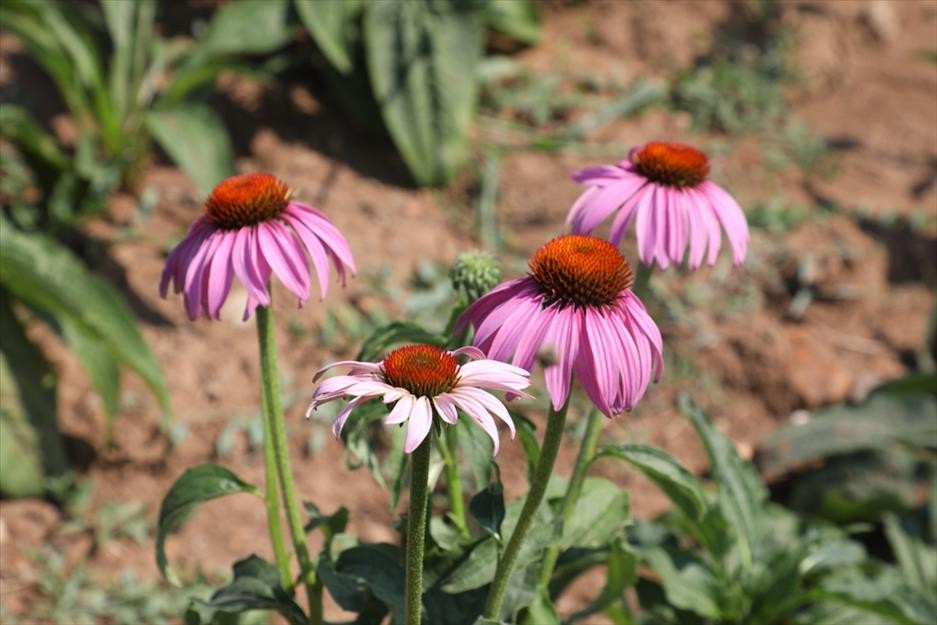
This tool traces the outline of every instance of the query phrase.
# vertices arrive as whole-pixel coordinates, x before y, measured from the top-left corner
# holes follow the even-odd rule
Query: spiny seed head
[[[529,261],[531,275],[543,294],[547,305],[557,302],[564,306],[593,307],[605,307],[613,305],[618,299],[622,291],[630,288],[633,283],[632,272],[628,262],[614,245],[601,238],[585,235],[564,235],[551,240],[536,251]]]
[[[706,180],[710,170],[709,161],[704,153],[692,147],[680,143],[650,142],[632,153],[630,157],[633,164],[640,174],[652,181],[663,185],[681,188],[695,186]]]
[[[230,177],[219,183],[212,192],[205,204],[205,210],[210,220],[220,228],[230,230],[253,225],[278,218],[289,203],[291,192],[287,185],[271,174],[263,173],[252,173]]]
[[[457,290],[462,289],[472,302],[498,284],[502,278],[501,268],[494,256],[487,252],[481,251],[471,251],[460,254],[451,268],[449,274],[453,288]]]
[[[411,345],[395,349],[383,359],[384,381],[393,386],[405,389],[416,396],[433,397],[451,390],[457,384],[459,366],[457,360],[448,352],[432,345]]]

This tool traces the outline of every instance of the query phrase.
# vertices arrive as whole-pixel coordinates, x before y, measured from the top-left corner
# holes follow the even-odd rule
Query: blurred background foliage
[[[54,132],[38,114],[37,94],[10,85],[0,103],[0,489],[4,497],[46,496],[62,502],[73,521],[59,532],[87,532],[101,545],[118,536],[151,541],[155,530],[140,511],[111,506],[87,511],[88,485],[77,479],[57,420],[56,375],[42,349],[41,325],[51,330],[79,358],[102,402],[110,430],[121,411],[120,372],[124,367],[139,375],[157,397],[168,433],[171,404],[161,368],[137,326],[136,309],[126,293],[100,275],[99,258],[114,241],[95,238],[86,227],[117,191],[135,196],[142,214],[154,205],[140,178],[149,163],[165,157],[185,173],[202,196],[234,170],[233,130],[212,104],[219,80],[229,73],[267,82],[302,76],[347,117],[348,124],[394,146],[415,185],[439,187],[468,169],[474,178],[468,229],[487,251],[505,251],[506,274],[524,267],[496,214],[503,156],[516,151],[621,157],[629,145],[596,144],[586,136],[649,107],[684,114],[716,155],[731,141],[754,137],[764,146],[762,166],[770,173],[796,169],[811,181],[836,174],[833,143],[812,131],[792,112],[785,88],[802,79],[790,52],[798,41],[781,21],[779,2],[756,0],[738,3],[737,27],[723,32],[711,51],[664,81],[578,74],[572,86],[560,71],[529,69],[510,55],[540,41],[543,6],[532,0],[416,0],[412,2],[241,0],[223,2],[182,29],[166,27],[178,5],[154,0],[3,1],[0,29],[14,36],[52,84],[74,127],[71,133]],[[598,612],[615,624],[774,623],[788,625],[859,623],[871,613],[882,623],[930,625],[937,619],[934,493],[937,440],[936,308],[929,336],[909,361],[910,374],[874,388],[862,401],[833,405],[796,419],[761,442],[751,463],[741,459],[691,402],[681,403],[706,446],[714,489],[684,469],[636,448],[607,449],[602,462],[621,460],[656,479],[675,506],[654,521],[632,522],[628,498],[581,510],[583,527],[599,524],[568,545],[546,593],[511,598],[536,623],[559,622],[553,606],[575,580],[594,566],[608,566],[604,589],[565,622],[586,622]],[[219,580],[199,574],[182,590],[132,578],[106,579],[81,567],[69,570],[55,550],[35,554],[40,608],[26,620],[0,610],[3,622],[175,622],[188,605],[187,622],[263,622],[263,614],[238,618],[207,606]],[[392,324],[385,309],[331,306],[315,338],[324,348],[372,357],[405,340],[437,341],[455,295],[444,266],[427,261],[416,268],[405,293],[387,285],[385,272],[364,276],[375,293],[400,303],[408,322]],[[731,287],[723,309],[748,310],[779,293],[790,297],[789,316],[800,320],[811,303],[826,297],[809,259],[797,258],[792,273],[781,269],[792,252],[771,250],[749,260],[751,276],[732,283],[718,271],[707,286],[662,280],[654,285],[659,319],[672,322]],[[458,542],[441,518],[430,527],[437,584],[427,608],[458,623],[452,595],[470,604],[490,577],[479,561],[493,548],[492,528],[509,527],[517,508],[510,503],[495,527],[483,514],[472,543]],[[348,467],[369,469],[397,505],[406,460],[399,434],[381,427],[379,411],[358,411],[344,432]],[[394,602],[356,564],[377,554],[343,533],[347,520],[328,518],[315,527],[330,527],[325,565],[335,569],[330,590],[357,589],[347,605],[383,615]],[[845,211],[831,202],[797,205],[778,192],[749,208],[751,227],[776,236]],[[492,509],[494,474],[487,441],[460,427],[466,451],[465,481],[477,495],[475,510]],[[933,228],[935,216],[924,211],[907,217],[857,214],[863,229],[877,233]],[[242,432],[253,450],[259,446],[256,414],[231,419],[214,444],[217,457],[226,457]],[[528,456],[536,451],[531,403],[515,405],[519,440]],[[588,491],[604,504],[617,487],[597,477]],[[668,372],[697,376],[678,348]],[[937,272],[919,262],[921,281],[937,286]],[[322,446],[322,429],[314,429],[307,448]],[[289,331],[298,338],[310,330],[296,321]],[[315,416],[323,427],[332,415],[325,409]],[[629,588],[638,604],[622,599]]]

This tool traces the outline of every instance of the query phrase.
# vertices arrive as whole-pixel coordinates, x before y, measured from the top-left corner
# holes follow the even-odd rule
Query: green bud
[[[502,274],[500,266],[494,256],[487,252],[481,251],[471,251],[460,254],[450,269],[449,275],[454,289],[464,291],[470,302],[474,301],[501,282]]]

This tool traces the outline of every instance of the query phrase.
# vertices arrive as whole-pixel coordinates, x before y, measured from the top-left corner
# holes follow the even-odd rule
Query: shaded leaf
[[[553,604],[546,588],[540,587],[537,592],[535,597],[528,607],[527,617],[526,622],[538,625],[560,625],[561,621],[556,609]]]
[[[190,104],[171,109],[150,111],[145,118],[147,127],[159,145],[188,176],[201,194],[207,196],[218,182],[233,174],[232,149],[226,129],[220,119],[207,106]]]
[[[164,548],[165,539],[172,532],[202,503],[224,496],[239,493],[258,494],[258,488],[243,481],[231,471],[218,465],[205,464],[189,469],[176,480],[162,501],[157,524],[156,551],[157,566],[164,577],[174,585],[179,585],[179,581],[169,568]]]
[[[605,585],[596,599],[587,607],[573,614],[567,621],[571,623],[607,609],[615,603],[621,600],[626,589],[634,584],[637,579],[637,556],[624,539],[620,538],[612,542],[607,561],[607,569]]]
[[[630,500],[629,493],[606,479],[589,477],[585,479],[579,499],[560,542],[562,548],[579,547],[601,547],[606,545],[619,533],[630,518]]]
[[[110,422],[112,422],[120,407],[119,397],[120,383],[118,362],[113,358],[110,352],[80,325],[73,322],[69,318],[65,317],[60,320],[63,338],[73,353],[78,357],[101,399]]]
[[[391,348],[400,344],[418,343],[434,345],[440,347],[445,346],[446,338],[430,332],[415,323],[406,321],[395,321],[375,329],[364,342],[355,360],[370,362],[384,356]]]
[[[719,580],[701,563],[691,559],[677,557],[663,548],[643,549],[641,553],[642,560],[655,571],[659,577],[668,601],[675,607],[693,612],[705,618],[717,620],[722,616],[720,608],[715,599],[719,594]]]
[[[281,585],[279,571],[274,565],[252,554],[251,556],[234,564],[233,568],[234,578],[231,583],[215,592],[208,601],[195,600],[199,603],[226,612],[237,613],[253,610],[267,610],[276,611],[283,615],[291,625],[304,625],[308,622],[301,608]]]
[[[534,44],[539,40],[541,32],[539,15],[536,3],[532,0],[488,0],[485,4],[484,17],[485,25],[495,30],[503,33],[524,44]]]
[[[130,367],[140,375],[157,396],[166,415],[170,413],[169,396],[159,365],[136,326],[135,318],[119,294],[107,283],[87,270],[71,252],[57,242],[37,234],[25,235],[4,222],[0,223],[0,281],[17,299],[61,318],[66,317],[86,334],[100,342],[116,360]]]
[[[0,135],[8,139],[23,151],[48,164],[60,169],[66,169],[69,165],[69,157],[59,149],[58,144],[52,136],[42,128],[30,113],[23,107],[14,104],[2,103],[0,107]]]
[[[486,488],[473,496],[469,503],[469,511],[477,523],[485,530],[500,540],[501,525],[505,516],[505,508],[502,484],[498,481],[493,481]]]
[[[288,4],[286,0],[237,0],[226,4],[216,11],[212,18],[207,31],[200,43],[203,48],[215,54],[260,54],[274,51],[289,42],[291,34],[287,18]]]

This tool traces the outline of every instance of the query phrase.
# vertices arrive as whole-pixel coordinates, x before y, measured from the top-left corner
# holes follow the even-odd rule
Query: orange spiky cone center
[[[448,352],[432,345],[409,345],[393,351],[384,358],[383,363],[385,381],[392,386],[403,388],[416,396],[434,397],[453,389],[457,383],[459,366],[457,360]]]
[[[623,291],[631,287],[633,283],[632,271],[629,264],[615,246],[601,238],[584,235],[564,235],[550,241],[536,251],[529,262],[531,275],[543,294],[548,305],[555,302],[582,307],[601,307],[614,305]]]
[[[277,219],[289,203],[290,191],[288,186],[271,174],[263,173],[251,173],[228,178],[219,183],[212,192],[205,204],[205,210],[210,220],[222,229],[235,229]]]
[[[631,160],[637,171],[650,180],[663,185],[681,188],[696,186],[707,179],[710,169],[708,158],[704,153],[692,147],[680,143],[650,142],[632,155]]]

